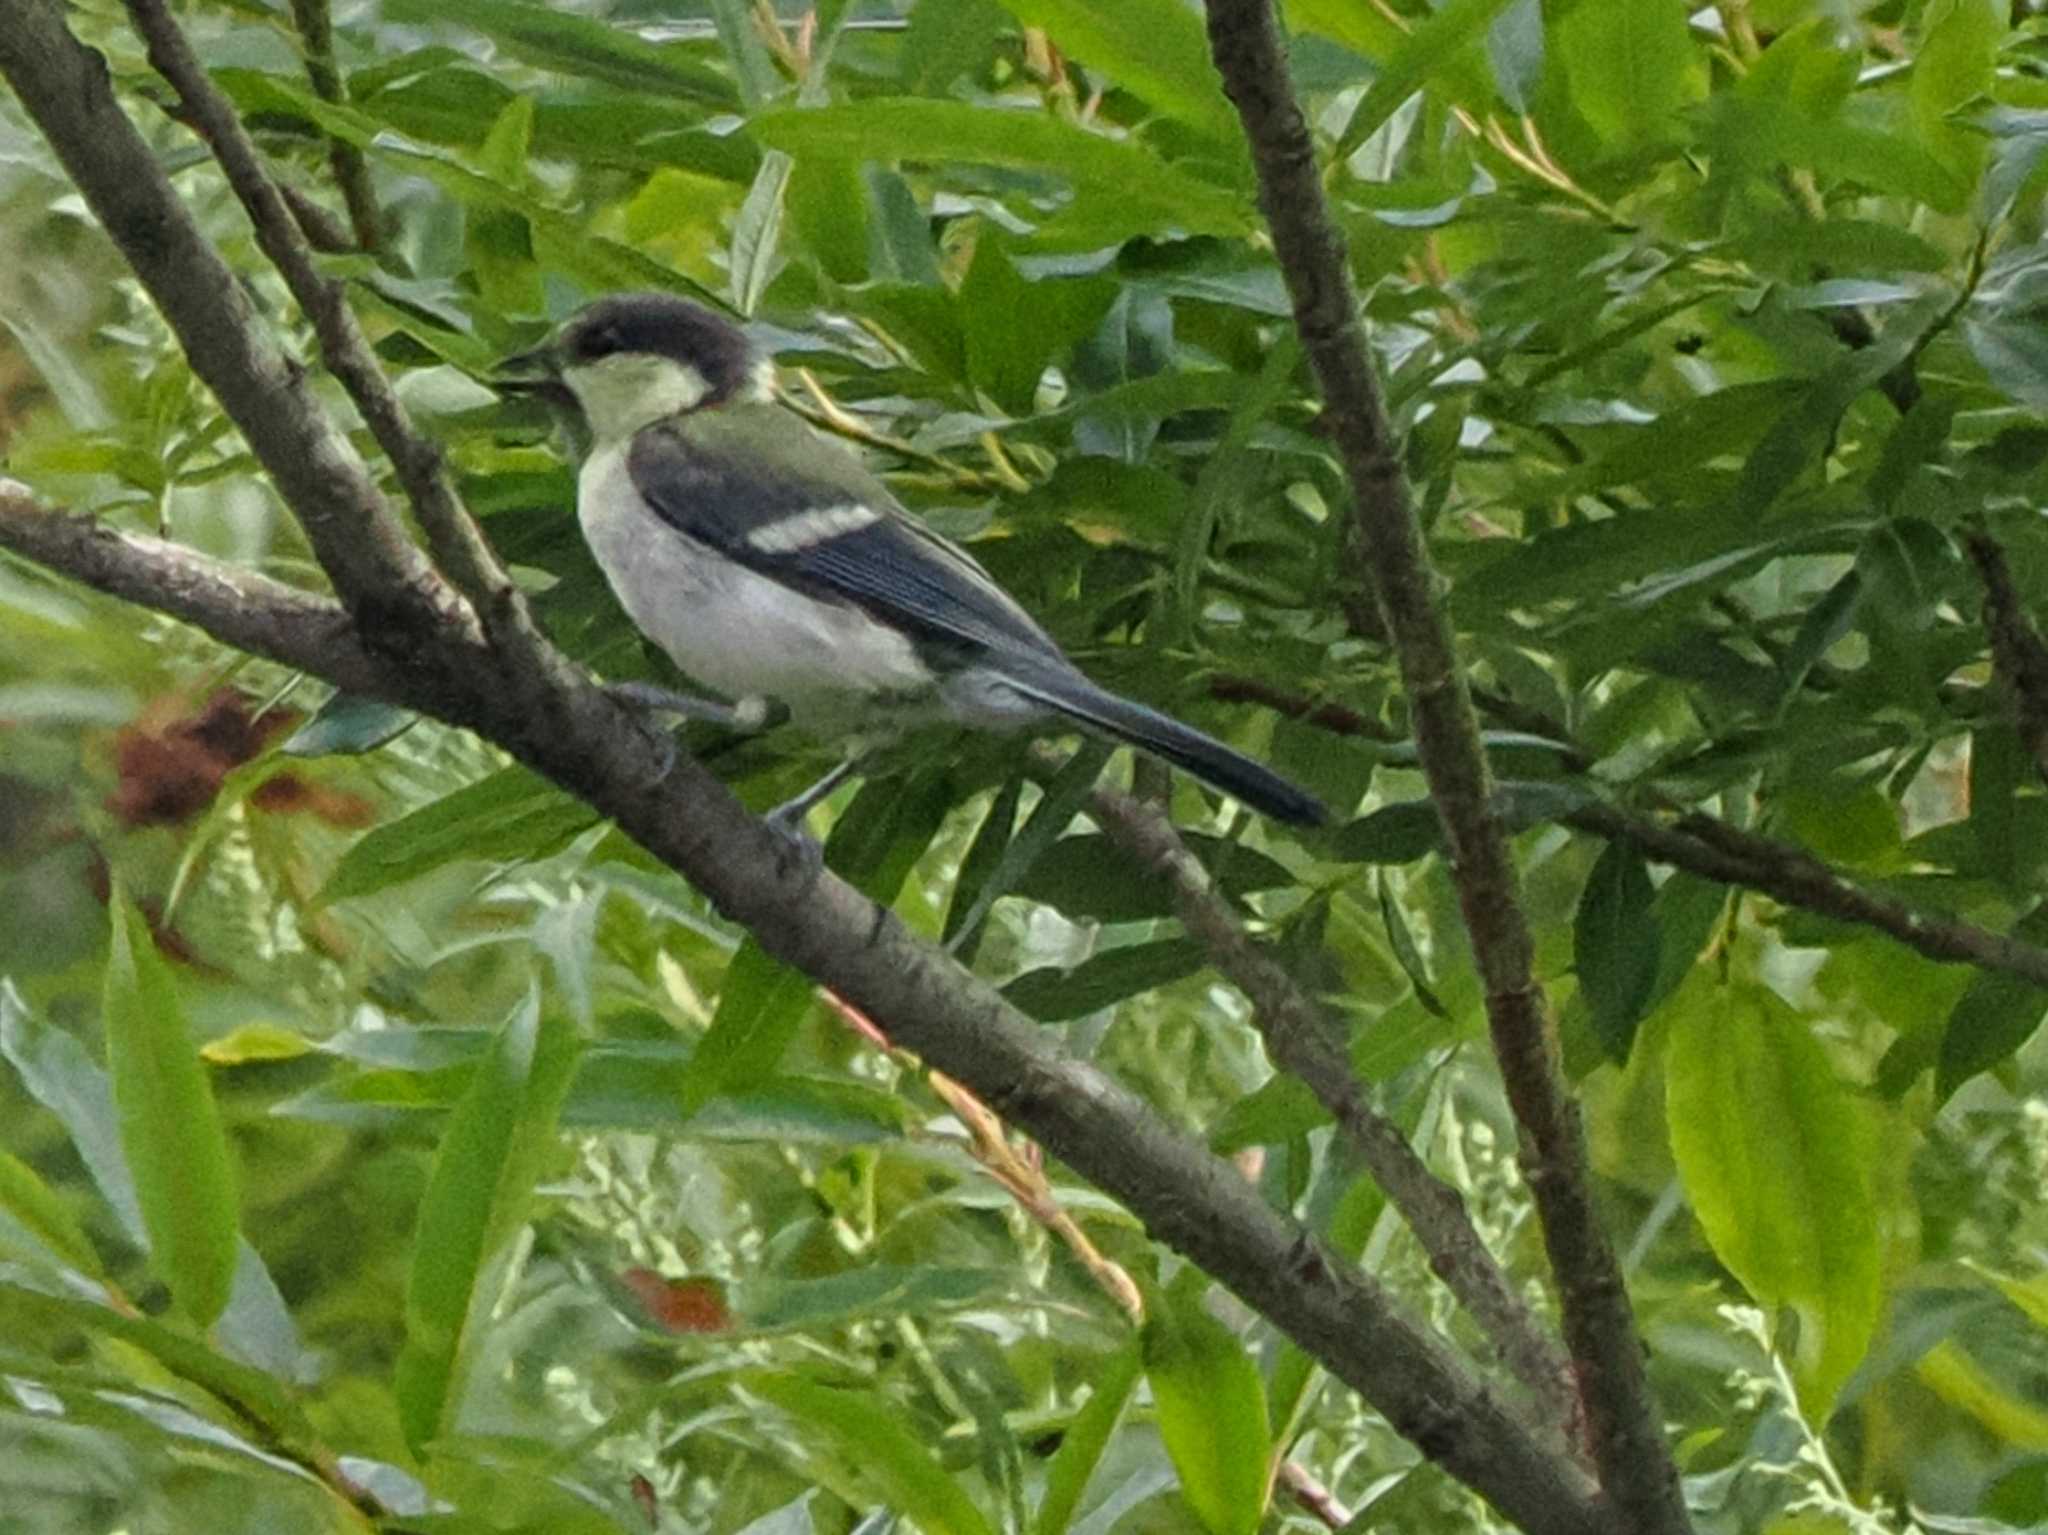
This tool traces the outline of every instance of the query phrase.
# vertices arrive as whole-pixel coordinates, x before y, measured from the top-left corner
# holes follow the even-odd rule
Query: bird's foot
[[[807,813],[857,770],[857,759],[849,758],[842,761],[803,791],[765,813],[763,820],[813,869],[822,865],[822,846],[804,824]]]
[[[766,698],[754,697],[727,704],[686,694],[655,684],[638,681],[620,681],[606,684],[606,691],[624,703],[649,712],[668,714],[720,725],[726,728],[749,732],[759,731],[772,722],[774,707]]]

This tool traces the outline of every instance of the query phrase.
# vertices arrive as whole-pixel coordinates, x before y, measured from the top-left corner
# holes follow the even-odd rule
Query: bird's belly
[[[621,449],[601,449],[585,463],[579,485],[579,516],[587,542],[628,616],[688,677],[732,699],[764,697],[781,701],[799,721],[836,733],[863,728],[863,714],[880,701],[906,702],[931,693],[932,677],[907,639],[850,605],[818,601],[737,564],[665,523],[646,506],[630,483]]]

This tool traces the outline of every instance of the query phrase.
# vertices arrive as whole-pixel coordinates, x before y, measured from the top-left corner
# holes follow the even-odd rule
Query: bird
[[[805,731],[854,745],[837,768],[769,814],[780,830],[796,834],[806,812],[858,768],[862,752],[912,724],[936,720],[987,730],[1013,730],[1061,721],[1159,757],[1277,821],[1311,827],[1328,819],[1320,800],[1273,770],[1170,716],[1096,685],[967,551],[917,520],[855,454],[776,401],[774,363],[739,324],[710,308],[666,293],[641,292],[603,296],[578,309],[540,347],[504,361],[499,383],[546,393],[580,413],[589,439],[577,479],[577,514],[586,543],[629,619],[695,684],[723,696],[726,704],[645,684],[613,684],[629,701],[670,713],[754,729],[779,710]]]

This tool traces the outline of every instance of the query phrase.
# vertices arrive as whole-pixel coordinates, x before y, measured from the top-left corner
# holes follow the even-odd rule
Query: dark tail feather
[[[1013,677],[1010,684],[1090,729],[1124,741],[1161,758],[1274,819],[1298,825],[1321,825],[1329,819],[1327,809],[1318,799],[1269,768],[1197,730],[1144,705],[1103,690],[1076,674],[1072,677],[1024,682]]]

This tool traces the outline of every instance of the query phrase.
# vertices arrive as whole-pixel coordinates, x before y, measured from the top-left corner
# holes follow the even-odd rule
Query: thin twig
[[[2048,782],[2048,647],[2020,597],[2002,546],[1986,531],[1979,527],[1966,532],[1964,543],[1977,569],[1986,594],[1984,621],[1990,640],[1995,674],[2010,696],[2020,737],[2044,782]]]
[[[1168,819],[1155,808],[1104,784],[1089,793],[1088,813],[1126,853],[1166,881],[1182,924],[1215,964],[1253,1003],[1253,1019],[1275,1064],[1309,1087],[1415,1234],[1432,1269],[1488,1337],[1512,1373],[1531,1392],[1541,1423],[1563,1435],[1576,1415],[1569,1367],[1475,1230],[1458,1191],[1432,1174],[1405,1135],[1372,1104],[1349,1068],[1330,1020],[1277,961],[1256,946]]]
[[[1533,975],[1533,945],[1472,708],[1358,315],[1343,241],[1323,196],[1313,144],[1290,84],[1286,55],[1270,0],[1209,0],[1206,14],[1212,58],[1242,119],[1259,181],[1259,199],[1293,303],[1296,324],[1322,389],[1324,424],[1347,469],[1374,592],[1393,639],[1415,728],[1419,759],[1447,834],[1450,866],[1485,993],[1493,1047],[1520,1131],[1520,1152],[1557,1282],[1561,1313],[1600,1482],[1621,1526],[1644,1535],[1680,1535],[1691,1527],[1648,1377],[1623,1277],[1597,1209],[1582,1122],[1563,1081],[1546,1000]]]
[[[530,631],[514,586],[456,496],[437,445],[416,432],[348,306],[344,284],[324,277],[252,139],[228,100],[214,84],[162,0],[129,0],[128,10],[156,71],[177,90],[190,121],[208,145],[252,222],[259,246],[278,270],[316,330],[325,363],[352,399],[394,468],[439,566],[478,607],[488,627],[510,616],[512,629]]]
[[[374,255],[383,250],[382,221],[366,161],[358,147],[338,139],[330,140],[330,161],[359,248]],[[317,96],[336,105],[347,105],[347,90],[335,60],[332,20],[328,0],[292,0],[293,22],[300,35],[309,80]]]

